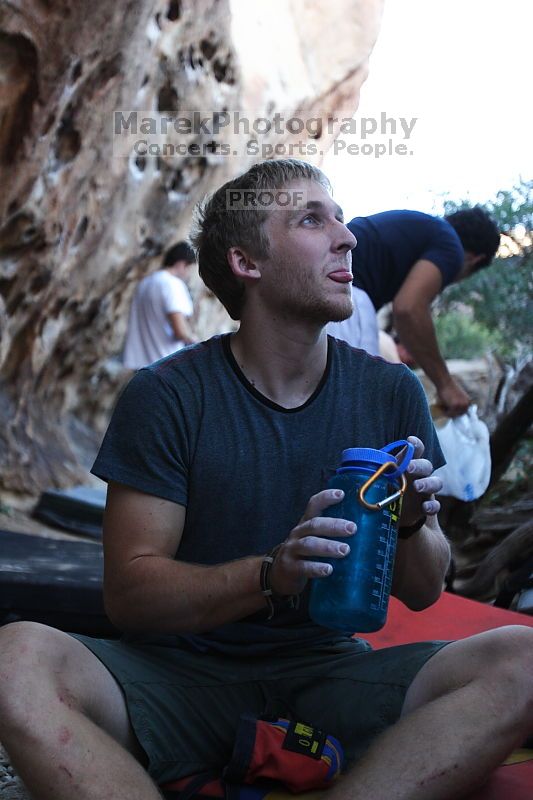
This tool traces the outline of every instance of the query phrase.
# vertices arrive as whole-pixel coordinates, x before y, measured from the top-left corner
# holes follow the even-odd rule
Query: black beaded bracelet
[[[402,540],[406,540],[412,536],[416,533],[423,527],[427,520],[427,516],[425,515],[418,520],[413,524],[409,526],[400,526],[398,533],[398,538]]]

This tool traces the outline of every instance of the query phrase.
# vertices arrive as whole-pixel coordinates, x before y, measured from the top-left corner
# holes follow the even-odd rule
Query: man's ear
[[[456,281],[459,281],[471,275],[476,271],[476,267],[478,263],[486,258],[485,254],[475,254],[469,251],[465,251],[465,255],[463,267],[461,271],[457,277],[456,276]]]
[[[480,254],[475,254],[471,252],[466,252],[466,261],[469,267],[475,267],[478,263],[486,258],[486,255],[482,253]]]
[[[237,247],[233,247],[228,250],[227,257],[228,262],[233,273],[236,277],[246,282],[251,281],[258,281],[261,277],[261,273],[256,260],[243,250]]]

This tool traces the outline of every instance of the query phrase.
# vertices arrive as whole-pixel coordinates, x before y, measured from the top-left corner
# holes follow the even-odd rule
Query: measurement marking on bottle
[[[384,611],[387,605],[388,599],[392,586],[392,578],[393,558],[394,544],[391,535],[391,521],[389,516],[388,522],[382,524],[382,528],[387,535],[379,535],[379,544],[385,546],[378,549],[378,554],[381,562],[377,564],[377,568],[382,574],[374,576],[374,584],[379,584],[379,592],[376,588],[372,591],[372,595],[379,598],[379,602],[375,610]]]

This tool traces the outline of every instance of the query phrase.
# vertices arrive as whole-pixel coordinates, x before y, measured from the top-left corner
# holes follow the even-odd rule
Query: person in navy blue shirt
[[[401,342],[435,385],[439,402],[446,414],[451,417],[465,413],[470,403],[470,397],[451,375],[440,352],[431,315],[431,302],[449,284],[463,279],[490,264],[499,246],[500,234],[494,221],[482,207],[476,207],[455,212],[443,218],[408,210],[392,210],[364,217],[356,217],[347,225],[358,241],[353,256],[354,285],[368,294],[376,311],[386,304],[392,302],[394,326]]]

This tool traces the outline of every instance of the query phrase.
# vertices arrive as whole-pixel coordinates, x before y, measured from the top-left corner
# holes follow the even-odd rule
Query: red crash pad
[[[459,639],[488,630],[508,625],[518,624],[533,627],[533,616],[526,615],[498,608],[444,592],[434,605],[422,612],[412,612],[394,598],[391,598],[387,622],[381,630],[375,633],[362,635],[376,648],[432,639]]]

